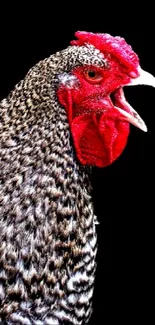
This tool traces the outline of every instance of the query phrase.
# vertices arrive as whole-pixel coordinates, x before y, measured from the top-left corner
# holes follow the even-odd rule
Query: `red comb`
[[[108,34],[100,34],[96,33],[96,34],[89,32],[77,31],[74,36],[78,38],[78,40],[75,40],[71,41],[71,45],[75,45],[80,46],[86,44],[84,43],[89,43],[95,46],[95,48],[99,49],[101,52],[114,55],[120,62],[122,64],[126,66],[133,71],[137,72],[137,69],[139,65],[139,59],[135,52],[132,49],[130,45],[128,45],[124,39],[120,37],[114,37]]]

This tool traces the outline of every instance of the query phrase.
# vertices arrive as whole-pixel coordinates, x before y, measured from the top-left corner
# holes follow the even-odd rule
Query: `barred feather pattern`
[[[96,265],[95,260],[97,248],[96,239],[95,219],[91,197],[91,168],[81,166],[77,160],[73,145],[65,109],[57,102],[56,91],[59,81],[58,75],[65,71],[69,72],[73,66],[84,64],[104,65],[105,61],[100,52],[90,45],[80,47],[72,46],[41,61],[30,70],[22,81],[18,83],[6,99],[2,100],[0,104],[0,323],[6,325],[82,325],[88,323],[92,310],[92,302],[94,279]]]

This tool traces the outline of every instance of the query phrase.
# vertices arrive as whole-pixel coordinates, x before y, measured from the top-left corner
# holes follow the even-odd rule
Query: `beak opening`
[[[127,101],[124,95],[124,92],[122,87],[118,88],[113,94],[113,96],[112,101],[115,108],[119,113],[120,117],[121,120],[130,123],[135,126],[142,130],[142,131],[147,132],[147,128],[145,123],[140,116]]]
[[[140,116],[139,115],[125,99],[124,94],[122,89],[120,89],[119,103],[121,105],[116,105],[115,107],[118,112],[122,115],[122,120],[126,121],[130,123],[139,128],[145,132],[147,132],[147,128],[144,122]],[[139,67],[138,73],[139,71],[139,76],[135,78],[131,78],[130,81],[126,86],[142,85],[146,85],[150,86],[155,87],[155,77],[151,74],[145,71]],[[125,107],[127,109],[123,110],[125,109],[121,109]]]

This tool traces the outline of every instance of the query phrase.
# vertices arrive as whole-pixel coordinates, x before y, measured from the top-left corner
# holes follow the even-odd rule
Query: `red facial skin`
[[[88,66],[78,67],[72,70],[71,74],[76,76],[79,82],[79,86],[77,87],[69,88],[63,85],[60,86],[57,93],[59,101],[66,109],[77,156],[80,162],[84,165],[89,165],[101,167],[107,166],[117,159],[122,152],[126,145],[129,133],[129,123],[123,122],[121,114],[115,109],[114,105],[119,106],[115,97],[114,101],[111,101],[110,96],[116,89],[129,83],[131,79],[131,73],[137,75],[137,63],[134,70],[130,61],[128,65],[122,64],[115,55],[104,52],[104,56],[107,57],[109,63],[109,67],[100,68],[93,66]],[[97,74],[95,78],[89,78],[89,71],[92,70]]]

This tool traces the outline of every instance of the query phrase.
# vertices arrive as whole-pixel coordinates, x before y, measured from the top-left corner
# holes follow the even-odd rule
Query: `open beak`
[[[130,123],[139,128],[145,132],[147,132],[147,128],[144,122],[137,112],[133,109],[131,105],[126,101],[122,87],[115,91],[113,95],[114,97],[114,106],[117,111],[122,115],[122,120],[126,121]],[[155,87],[155,77],[149,73],[145,71],[140,68],[139,71],[139,76],[136,78],[132,78],[130,81],[130,83],[125,85],[126,86],[139,85],[148,85],[154,87]]]

